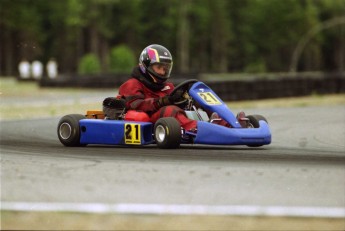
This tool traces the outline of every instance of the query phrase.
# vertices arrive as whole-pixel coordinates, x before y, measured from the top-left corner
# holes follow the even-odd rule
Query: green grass
[[[280,98],[274,99],[266,99],[250,101],[228,102],[228,106],[231,108],[274,108],[297,107],[319,106],[332,105],[345,105],[345,94],[331,94],[327,95],[315,95],[299,97]]]
[[[81,103],[79,95],[100,92],[104,89],[91,89],[69,88],[40,88],[36,82],[18,82],[12,78],[0,78],[0,95],[1,99],[0,108],[0,120],[25,119],[59,116],[72,113],[83,114],[88,110],[102,110],[101,102],[87,102]],[[35,105],[34,100],[49,98],[49,97],[58,100],[42,105]],[[62,103],[57,99],[65,97],[72,99],[72,103]],[[34,102],[31,104],[20,104],[20,102],[24,100]],[[115,95],[115,88],[114,93]]]

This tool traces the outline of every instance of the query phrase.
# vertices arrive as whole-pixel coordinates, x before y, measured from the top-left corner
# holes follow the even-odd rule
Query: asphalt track
[[[243,146],[224,146],[184,145],[178,150],[161,150],[152,145],[142,147],[92,146],[73,148],[64,147],[57,139],[56,128],[59,118],[50,118],[33,120],[1,121],[1,193],[2,209],[14,209],[15,205],[26,203],[33,209],[36,203],[57,204],[65,204],[132,205],[133,210],[137,205],[156,206],[191,206],[187,208],[229,208],[233,206],[244,208],[319,208],[323,211],[338,211],[338,217],[345,217],[345,107],[340,106],[281,108],[246,110],[246,114],[262,114],[268,119],[272,134],[272,144],[264,147],[254,148]],[[326,212],[323,216],[332,216]]]

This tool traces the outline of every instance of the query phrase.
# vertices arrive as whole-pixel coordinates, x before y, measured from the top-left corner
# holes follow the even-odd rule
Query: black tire
[[[58,137],[60,141],[63,145],[71,147],[75,147],[86,146],[86,144],[80,144],[80,129],[79,122],[81,119],[85,119],[85,115],[75,114],[71,114],[69,115],[63,116],[60,120],[58,124],[57,131]]]
[[[165,118],[161,118],[155,123],[154,128],[154,136],[158,147],[164,149],[172,149],[179,148],[181,141],[181,127],[179,123],[175,118],[171,117],[163,117]]]
[[[250,123],[252,124],[254,128],[259,128],[260,126],[259,122],[260,120],[264,120],[267,124],[268,123],[266,118],[264,116],[260,115],[249,115],[245,117],[248,118]]]

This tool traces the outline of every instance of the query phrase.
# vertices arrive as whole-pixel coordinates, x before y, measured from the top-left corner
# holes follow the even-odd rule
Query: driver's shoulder
[[[121,92],[125,91],[126,92],[133,92],[138,90],[142,90],[144,87],[142,83],[136,79],[135,78],[131,78],[126,81],[119,87],[119,91]]]
[[[136,86],[142,86],[143,84],[138,80],[134,78],[131,78],[129,79],[122,84],[121,86],[127,86],[125,87],[131,86],[129,87]]]

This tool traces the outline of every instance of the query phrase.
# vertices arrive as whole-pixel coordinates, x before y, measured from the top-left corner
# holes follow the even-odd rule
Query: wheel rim
[[[164,141],[166,136],[166,132],[165,128],[161,125],[158,125],[156,128],[155,135],[157,143],[158,142],[162,142]]]
[[[67,123],[65,122],[61,124],[59,129],[59,133],[61,138],[66,140],[66,139],[70,138],[70,137],[72,133],[72,127]]]

